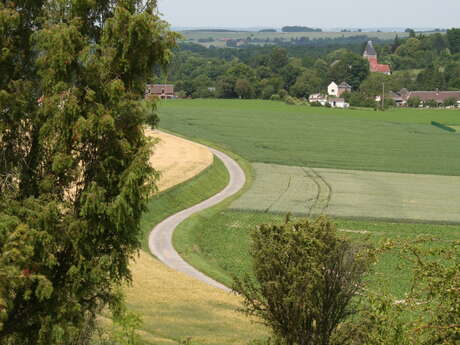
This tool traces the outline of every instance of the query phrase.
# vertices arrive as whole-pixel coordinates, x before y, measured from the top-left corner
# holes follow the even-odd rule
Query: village
[[[385,98],[391,100],[396,107],[405,107],[409,106],[423,108],[444,107],[449,108],[460,107],[460,91],[446,91],[434,90],[412,91],[405,88],[398,90],[389,90],[385,91],[385,86],[382,84],[382,92],[375,95],[375,100],[376,106],[383,104]],[[308,94],[308,102],[313,105],[345,109],[351,106],[346,100],[346,95],[350,94],[354,91],[351,85],[344,81],[337,83],[337,81],[331,81],[324,93],[320,90],[316,93]],[[369,63],[369,69],[370,73],[379,73],[390,76],[392,72],[389,64],[379,64],[377,52],[371,40],[369,40],[362,55]],[[145,97],[155,97],[159,99],[169,99],[182,98],[179,94],[175,92],[175,85],[171,84],[147,84]],[[216,88],[214,87],[207,87],[210,95],[215,94]]]
[[[382,94],[374,96],[377,104],[383,102],[384,97],[388,97],[393,100],[395,105],[399,107],[409,106],[410,100],[418,101],[418,107],[440,107],[445,105],[448,107],[460,107],[460,91],[441,91],[437,90],[431,91],[410,91],[404,88],[398,91],[390,90],[385,96],[384,85],[382,85]],[[324,106],[329,106],[333,108],[347,108],[351,105],[342,97],[345,93],[352,93],[352,88],[348,83],[344,81],[338,85],[335,81],[332,81],[327,88],[327,94],[317,93],[309,96],[309,103],[318,103]],[[363,57],[369,61],[370,73],[381,73],[387,75],[391,75],[391,66],[378,63],[378,57],[372,41],[368,41],[366,48],[363,53]]]

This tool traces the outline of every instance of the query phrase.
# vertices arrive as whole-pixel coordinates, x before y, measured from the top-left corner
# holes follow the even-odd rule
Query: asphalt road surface
[[[227,155],[214,149],[209,148],[214,155],[221,159],[228,171],[230,176],[229,184],[220,192],[212,197],[200,203],[171,216],[160,223],[152,230],[149,236],[149,247],[152,254],[169,267],[175,270],[186,274],[212,286],[230,292],[229,288],[207,276],[194,268],[181,258],[174,248],[172,242],[172,236],[177,226],[185,220],[195,214],[211,207],[219,203],[229,197],[237,193],[244,185],[246,180],[244,172],[238,164],[231,158]]]

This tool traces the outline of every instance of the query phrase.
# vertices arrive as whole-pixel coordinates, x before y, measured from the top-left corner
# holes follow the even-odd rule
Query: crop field
[[[268,332],[264,327],[253,323],[243,314],[236,311],[241,305],[241,301],[239,297],[216,289],[183,274],[173,271],[146,253],[141,251],[140,257],[131,266],[133,273],[133,285],[125,289],[126,298],[128,309],[142,315],[143,323],[141,328],[143,340],[148,344],[155,345],[176,345],[181,341],[192,338],[194,343],[212,345],[245,345],[249,340],[265,338]]]
[[[191,262],[194,256],[201,256],[206,265],[196,265],[199,269],[223,283],[232,286],[232,277],[252,273],[251,259],[249,254],[250,238],[250,230],[258,225],[266,223],[278,223],[284,221],[285,215],[258,212],[227,210],[219,210],[204,214],[192,221],[187,221],[179,226],[175,235],[175,246],[186,260]],[[377,246],[388,239],[396,240],[401,239],[414,239],[424,237],[431,237],[436,239],[435,246],[442,246],[460,240],[460,226],[454,225],[426,224],[396,223],[375,221],[366,221],[333,219],[342,235],[357,241],[368,239]],[[387,288],[392,293],[402,298],[410,285],[410,276],[408,271],[402,270],[399,266],[399,256],[389,253],[382,256],[375,270],[376,274],[372,278],[372,286],[380,289]],[[193,243],[193,246],[185,244]]]
[[[233,209],[252,210],[261,212],[286,213],[291,212],[296,215],[315,216],[323,214],[335,217],[348,217],[364,219],[377,219],[402,221],[460,223],[460,176],[447,176],[377,172],[298,167],[258,163],[254,163],[255,180],[249,191],[231,205]]]
[[[451,133],[431,125],[431,121],[453,124],[460,124],[460,110],[419,109],[395,109],[384,112],[378,112],[371,110],[345,110],[321,108],[305,106],[291,106],[280,102],[262,101],[219,100],[175,100],[161,103],[160,110],[162,117],[161,127],[181,134],[193,139],[202,139],[219,144],[253,162],[321,168],[376,171],[460,176],[460,159],[458,159],[458,147],[460,147],[460,134],[453,132]]]
[[[251,273],[249,230],[262,223],[283,221],[286,213],[293,211],[299,215],[329,214],[345,236],[358,240],[368,236],[377,244],[389,239],[415,239],[421,236],[436,237],[435,247],[460,239],[460,226],[439,223],[458,222],[460,211],[457,193],[460,182],[460,160],[458,154],[460,135],[431,125],[432,121],[453,125],[460,124],[460,111],[431,109],[395,109],[383,112],[363,109],[340,110],[305,106],[291,106],[280,102],[229,100],[177,100],[161,104],[162,127],[190,138],[216,143],[248,159],[254,168],[254,184],[239,200],[196,215],[179,226],[174,236],[174,245],[184,258],[202,271],[227,285],[231,284],[233,275]],[[389,289],[398,296],[403,296],[409,285],[409,273],[399,268],[399,259],[396,255],[388,254],[383,256],[377,268],[376,284],[387,284]]]

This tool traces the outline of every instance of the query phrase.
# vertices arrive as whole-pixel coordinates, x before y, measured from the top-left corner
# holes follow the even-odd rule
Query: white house
[[[309,103],[319,103],[323,106],[325,106],[327,102],[327,97],[323,95],[318,93],[319,94],[313,94],[309,96]]]
[[[328,95],[331,96],[339,97],[346,92],[350,92],[352,91],[352,87],[347,83],[345,81],[338,85],[334,82],[331,82],[328,87]]]
[[[328,100],[328,104],[333,108],[347,108],[349,107],[349,103],[347,103],[346,104],[345,99],[341,98],[329,98]]]
[[[338,85],[334,82],[331,82],[328,87],[328,95],[338,97],[339,95],[339,89]]]

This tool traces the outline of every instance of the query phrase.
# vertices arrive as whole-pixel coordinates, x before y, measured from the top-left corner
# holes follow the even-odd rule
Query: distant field
[[[378,112],[371,110],[345,110],[321,108],[305,106],[290,106],[280,102],[264,101],[220,100],[174,100],[160,104],[161,127],[181,134],[193,139],[202,139],[219,144],[253,162],[269,163],[317,168],[326,168],[460,176],[460,162],[458,151],[460,144],[460,135],[442,130],[430,124],[433,120],[451,125],[460,124],[460,110],[419,109],[395,109],[384,112]]]
[[[460,177],[456,176],[422,175],[328,169],[315,169],[300,167],[254,163],[255,180],[249,191],[231,205],[232,209],[250,210],[285,214],[291,212],[298,215],[309,216],[325,214],[330,216],[366,219],[429,222],[460,223]]]
[[[344,38],[356,36],[367,36],[370,38],[385,40],[393,40],[397,34],[401,38],[407,37],[408,33],[384,32],[297,32],[299,33],[291,32],[287,33],[279,32],[223,32],[201,31],[184,31],[180,33],[185,36],[186,40],[195,40],[212,38],[214,42],[202,43],[209,46],[211,44],[216,45],[220,40],[227,39],[247,39],[247,38],[263,40],[269,39],[271,40],[278,39],[289,40],[292,38],[298,38],[307,37],[312,40],[330,38]],[[226,43],[221,41],[219,42],[224,44]]]

